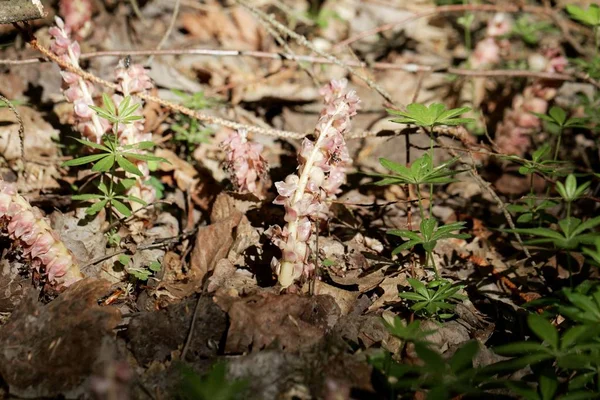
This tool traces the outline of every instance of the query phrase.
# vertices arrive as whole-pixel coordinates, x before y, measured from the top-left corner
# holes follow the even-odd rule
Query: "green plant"
[[[554,161],[556,161],[558,157],[558,153],[560,148],[563,130],[565,128],[584,127],[587,122],[586,118],[568,118],[567,112],[560,107],[554,106],[549,110],[548,115],[537,113],[532,113],[541,119],[557,127],[558,131],[557,141],[555,147],[554,157]]]
[[[596,50],[597,52],[598,46],[598,30],[600,26],[600,6],[597,4],[591,4],[586,10],[578,6],[573,4],[566,5],[566,10],[573,19],[578,21],[593,28],[593,32]]]
[[[558,230],[543,227],[533,228],[522,228],[510,229],[506,231],[535,236],[538,238],[525,241],[525,243],[531,245],[548,244],[552,244],[555,248],[567,250],[574,250],[583,244],[594,244],[599,234],[591,230],[600,224],[600,217],[596,217],[583,222],[579,219],[574,217],[570,217],[558,221]]]
[[[397,254],[403,251],[411,248],[417,245],[421,245],[426,253],[426,266],[431,265],[434,270],[436,277],[439,278],[439,274],[433,258],[433,251],[435,248],[438,240],[452,238],[463,239],[470,238],[469,234],[454,233],[464,227],[465,222],[457,222],[441,226],[438,226],[438,222],[435,218],[431,217],[422,220],[420,224],[420,232],[408,230],[391,230],[386,233],[397,236],[408,240],[394,249],[392,254]]]
[[[580,68],[582,72],[588,76],[593,79],[600,79],[600,56],[596,55],[589,60],[582,58],[577,58],[568,60]]]
[[[578,200],[589,187],[592,182],[588,181],[581,185],[577,185],[577,180],[573,174],[569,174],[566,179],[565,184],[560,181],[556,182],[556,189],[565,202],[567,206],[567,218],[569,218],[571,214],[571,205],[574,201]]]
[[[385,376],[387,385],[390,391],[390,398],[396,398],[396,393],[401,395],[426,391],[426,400],[440,400],[449,399],[456,395],[467,394],[473,395],[482,393],[480,384],[487,379],[481,373],[481,370],[473,367],[473,359],[479,350],[479,343],[475,340],[464,343],[454,354],[451,358],[447,360],[423,342],[414,342],[414,348],[420,362],[415,364],[401,364],[393,360],[389,353],[381,352],[369,357],[369,363]]]
[[[202,124],[196,119],[183,114],[177,114],[175,117],[175,122],[171,125],[171,129],[175,132],[173,140],[184,144],[188,150],[192,150],[198,145],[202,143],[208,143],[213,132],[212,128],[206,126]],[[214,99],[205,96],[204,92],[200,91],[192,94],[188,94],[179,90],[174,89],[171,91],[181,99],[180,103],[184,106],[193,110],[200,110],[214,107],[218,102]]]
[[[413,290],[412,292],[405,292],[398,294],[402,298],[414,302],[410,308],[415,312],[421,314],[427,317],[438,317],[441,319],[447,319],[453,316],[452,310],[454,310],[455,305],[448,302],[454,300],[462,300],[467,297],[458,293],[464,286],[456,286],[444,279],[437,279],[425,284],[413,278],[407,278]]]
[[[464,34],[465,48],[470,52],[472,45],[472,27],[475,17],[474,13],[466,13],[457,19],[457,23],[464,28]]]
[[[516,20],[511,34],[520,38],[528,45],[536,45],[540,39],[540,35],[551,30],[552,26],[550,23],[542,21],[532,21],[530,17],[526,16],[522,16]]]
[[[513,359],[494,364],[486,368],[488,372],[495,372],[503,370],[516,370],[528,366],[540,366],[542,371],[538,373],[540,394],[545,397],[551,392],[552,396],[561,395],[559,399],[588,399],[597,398],[600,393],[600,326],[596,324],[569,325],[562,333],[551,323],[542,316],[535,314],[530,314],[527,320],[528,326],[539,341],[531,340],[523,342],[516,342],[501,346],[494,349],[500,355],[516,356]],[[515,383],[508,381],[507,386],[518,391],[522,394],[528,392],[527,396],[533,396],[534,392]]]
[[[133,260],[131,256],[127,255],[120,255],[118,258],[119,262],[123,267],[128,274],[139,280],[143,281],[147,281],[149,277],[155,273],[160,271],[161,267],[161,263],[157,261],[152,261],[149,265],[145,266],[134,266]]]
[[[428,106],[418,103],[412,103],[407,106],[407,112],[390,109],[387,110],[389,114],[398,116],[401,118],[392,119],[393,122],[408,124],[412,124],[429,129],[433,127],[443,125],[454,126],[470,122],[472,122],[472,118],[459,118],[460,115],[471,110],[467,107],[458,108],[447,110],[443,104],[438,103],[434,103]]]
[[[594,324],[600,324],[600,286],[597,282],[588,280],[583,282],[574,288],[564,288],[556,293],[551,297],[542,298],[523,305],[530,309],[545,307],[545,313],[555,316],[561,315],[576,323],[585,324],[589,323]]]
[[[594,262],[596,266],[600,266],[600,237],[594,241],[595,248],[583,248],[582,250],[585,255]]]
[[[181,372],[182,378],[180,386],[180,391],[182,398],[190,400],[228,400],[241,399],[245,391],[248,384],[246,381],[240,380],[231,381],[227,379],[227,365],[223,362],[217,362],[206,375],[200,376],[187,366],[181,365],[179,368]]]
[[[108,209],[109,218],[112,218],[113,210],[125,216],[130,216],[132,211],[129,203],[133,202],[146,205],[144,201],[134,196],[127,194],[127,190],[131,188],[136,182],[136,178],[126,178],[117,170],[120,169],[135,176],[144,176],[134,162],[138,161],[158,161],[163,162],[167,160],[142,152],[154,148],[154,142],[141,142],[129,145],[120,145],[118,138],[119,125],[125,125],[135,122],[143,117],[133,114],[139,106],[138,104],[130,105],[131,97],[125,97],[117,109],[108,95],[103,95],[104,108],[90,106],[98,115],[112,123],[112,132],[104,135],[102,144],[75,138],[79,143],[89,148],[97,151],[97,153],[75,158],[65,162],[61,165],[70,167],[91,164],[91,170],[101,174],[96,186],[98,193],[72,195],[73,200],[88,201],[97,201],[87,208],[86,213],[92,215],[97,213],[104,208]]]

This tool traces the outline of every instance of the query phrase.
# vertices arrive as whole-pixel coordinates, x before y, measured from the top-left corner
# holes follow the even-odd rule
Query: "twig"
[[[219,125],[233,129],[245,129],[249,132],[270,136],[274,136],[292,139],[302,139],[305,135],[297,132],[283,131],[270,128],[262,128],[255,126],[238,123],[217,117],[201,113],[180,105],[143,92],[139,92],[134,95],[148,102],[152,102],[157,103],[172,110],[205,122]],[[68,71],[76,74],[86,80],[114,90],[119,91],[118,85],[107,81],[79,68],[55,55],[53,52],[41,45],[35,38],[31,38],[29,42],[31,46],[39,51],[45,56],[56,63],[62,68]]]
[[[195,230],[189,232],[185,232],[179,235],[166,238],[160,239],[152,243],[145,245],[137,246],[135,250],[138,251],[151,249],[155,248],[159,248],[165,246],[178,242],[183,239],[193,235],[196,233],[197,229],[193,229]],[[80,266],[80,270],[84,270],[89,267],[110,259],[116,256],[123,254],[129,253],[132,251],[128,249],[122,249],[114,251],[113,253],[103,255],[95,258]]]
[[[258,18],[268,22],[277,30],[283,34],[292,38],[300,45],[306,47],[317,54],[327,59],[333,63],[343,68],[348,72],[364,82],[371,88],[381,95],[387,102],[394,104],[392,97],[380,86],[370,78],[363,75],[353,68],[347,63],[330,54],[324,52],[319,49],[304,36],[297,33],[280,23],[272,16],[266,14],[257,8],[250,5],[245,1],[241,0],[235,0],[237,4],[238,4],[245,8]]]
[[[565,74],[542,72],[537,72],[526,70],[474,70],[455,68],[448,66],[430,66],[411,63],[390,63],[378,62],[370,64],[361,61],[349,60],[344,62],[347,66],[385,70],[401,70],[406,72],[415,73],[429,72],[439,74],[451,74],[478,77],[513,77],[530,78],[563,81],[574,81],[578,80],[590,83],[599,88],[600,84],[584,74]],[[319,64],[336,64],[332,60],[322,57],[272,52],[236,50],[202,49],[168,49],[160,50],[150,49],[148,50],[123,50],[90,52],[81,54],[80,59],[88,59],[100,57],[151,56],[192,55],[198,55],[218,57],[248,57],[286,61],[305,62]],[[20,60],[8,59],[0,59],[0,65],[22,65],[35,64],[46,61],[42,58],[29,58]]]
[[[516,228],[512,217],[508,211],[506,205],[492,188],[490,183],[485,181],[478,173],[475,166],[475,162],[473,159],[471,154],[469,153],[472,163],[468,163],[461,160],[462,164],[469,167],[469,173],[477,182],[481,188],[488,192],[497,203],[507,222],[513,232]],[[521,238],[519,233],[514,232],[515,237],[522,248],[527,258],[531,259],[531,255]],[[452,149],[446,147],[437,137],[436,140],[440,146],[445,147],[453,157],[458,157],[458,154]]]
[[[202,298],[201,294],[199,294],[198,297],[190,325],[190,326],[186,340],[186,341],[182,350],[181,356],[181,360],[184,361],[188,351],[191,341],[193,334],[195,323],[199,309],[200,302]]]
[[[296,63],[309,77],[317,88],[321,86],[316,76],[304,65],[300,61],[295,53],[284,39],[270,24],[263,20],[259,18],[259,22],[267,31],[277,42],[291,57]]]
[[[8,24],[42,18],[46,17],[43,6],[40,0],[0,0],[0,24]]]
[[[132,211],[131,215],[123,217],[115,221],[107,227],[101,231],[104,233],[109,232],[113,228],[124,223],[126,223],[137,217],[137,213],[141,211],[145,210],[151,207],[154,207],[159,204],[172,204],[171,202],[163,200],[159,200],[152,203],[144,205],[144,206],[136,210]]]
[[[23,162],[25,158],[24,145],[25,147],[24,130],[24,125],[23,121],[18,112],[14,106],[7,98],[0,94],[0,100],[4,101],[9,109],[13,112],[19,124],[18,132],[20,144],[20,153],[21,159]]]
[[[175,25],[179,12],[181,0],[175,0],[174,10],[169,24],[165,33],[156,47],[156,50],[160,50],[164,45],[168,39]],[[153,60],[152,54],[148,59],[146,65],[150,65]]]

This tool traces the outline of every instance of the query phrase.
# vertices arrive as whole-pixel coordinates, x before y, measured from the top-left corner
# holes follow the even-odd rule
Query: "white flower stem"
[[[298,184],[290,203],[291,208],[301,200],[307,186],[311,171],[317,155],[321,150],[321,144],[327,136],[337,114],[340,113],[345,103],[340,102],[334,113],[329,118],[329,120],[321,132],[314,145],[313,149],[305,163],[300,176]],[[283,260],[280,267],[280,272],[278,278],[280,285],[285,288],[291,285],[294,280],[294,263]],[[294,220],[289,222],[287,226],[288,232],[288,238],[292,238],[295,244],[297,241],[297,235],[298,221],[299,215]]]

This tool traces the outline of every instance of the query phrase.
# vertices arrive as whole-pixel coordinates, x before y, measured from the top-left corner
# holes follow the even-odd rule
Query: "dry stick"
[[[24,148],[25,144],[24,137],[24,125],[23,121],[18,112],[14,106],[7,98],[0,94],[0,100],[4,101],[9,109],[11,110],[17,119],[19,126],[18,132],[20,144],[20,152],[21,160],[24,161],[25,157]]]
[[[379,62],[370,64],[360,61],[349,60],[344,62],[347,66],[385,70],[400,70],[411,73],[428,72],[440,74],[450,73],[456,75],[476,77],[517,77],[564,81],[585,81],[600,89],[600,83],[583,74],[574,74],[574,75],[523,70],[490,70],[480,71],[456,68],[445,66],[429,66],[410,63],[404,63],[400,64]],[[267,59],[325,64],[335,64],[335,62],[323,57],[270,52],[237,50],[200,49],[173,49],[157,50],[151,49],[149,50],[102,51],[82,53],[79,59],[89,59],[98,57],[153,56],[184,55],[201,55],[217,57],[249,57]],[[29,58],[20,60],[0,59],[0,65],[19,65],[36,64],[46,60],[40,58]]]
[[[195,111],[181,105],[164,100],[156,96],[141,92],[134,95],[148,102],[154,102],[170,109],[205,122],[219,125],[233,129],[246,129],[248,132],[291,139],[301,139],[307,135],[295,132],[285,131],[269,128],[263,128],[239,123]],[[67,71],[74,73],[86,80],[114,90],[119,91],[118,85],[109,82],[79,68],[55,55],[52,51],[39,44],[36,38],[32,38],[29,42],[31,46],[39,51],[45,56]]]
[[[490,183],[485,181],[478,173],[475,166],[475,162],[470,152],[468,153],[473,163],[468,163],[461,161],[465,166],[469,167],[469,173],[477,182],[481,188],[485,190],[494,198],[502,212],[508,224],[512,230],[516,229],[514,222],[505,204],[491,187]],[[531,254],[524,244],[518,232],[514,232],[515,237],[522,248],[527,258],[531,258]],[[453,149],[446,146],[437,138],[436,139],[438,144],[448,150],[449,153],[454,157],[459,157],[457,153]],[[535,268],[535,262],[533,264]]]
[[[198,294],[198,299],[196,303],[189,330],[181,355],[181,360],[185,362],[185,358],[190,345],[193,334],[194,329],[199,309],[200,302],[202,298],[202,294]]]
[[[349,73],[355,76],[367,84],[372,89],[378,93],[388,102],[392,104],[395,103],[390,95],[380,86],[370,78],[361,74],[347,63],[330,54],[324,52],[320,50],[304,36],[297,33],[277,21],[273,16],[265,14],[265,13],[241,0],[235,0],[237,4],[238,4],[245,8],[257,17],[271,24],[279,32],[292,38],[300,45],[306,47],[320,56],[343,68]]]
[[[8,24],[25,21],[42,18],[46,16],[40,0],[0,0],[0,24]]]
[[[313,83],[316,87],[320,87],[321,85],[315,75],[304,65],[299,61],[297,56],[295,53],[284,39],[270,24],[263,20],[259,18],[259,22],[267,31],[287,53],[291,55],[291,57],[296,63],[309,77]]]
[[[180,5],[181,0],[176,0],[175,3],[173,13],[170,22],[164,35],[161,39],[156,48],[156,50],[160,50],[164,45],[168,39],[176,23],[177,18],[179,13]],[[146,65],[150,65],[154,59],[152,55],[147,59]]]

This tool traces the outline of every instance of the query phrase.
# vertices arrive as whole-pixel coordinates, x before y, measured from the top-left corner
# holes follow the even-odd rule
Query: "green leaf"
[[[108,198],[101,201],[96,203],[95,203],[86,209],[86,214],[90,215],[94,215],[96,214],[105,207],[108,202]]]
[[[398,293],[398,296],[404,299],[415,301],[418,301],[427,300],[427,297],[424,298],[424,297],[419,294],[412,292],[401,292],[403,293]]]
[[[113,199],[111,203],[114,208],[120,213],[127,217],[131,216],[132,213],[129,207],[120,201],[115,199]]]
[[[380,158],[379,161],[381,165],[385,168],[394,172],[398,174],[402,177],[407,177],[411,176],[411,172],[410,169],[403,165],[394,162],[384,158]]]
[[[412,278],[408,278],[407,280],[412,287],[415,292],[416,292],[425,298],[428,299],[430,298],[429,293],[426,287],[423,283],[416,279]]]
[[[155,272],[157,272],[161,270],[161,263],[157,261],[153,261],[149,266],[148,268],[152,271]]]
[[[144,141],[136,143],[135,144],[136,148],[143,150],[149,150],[155,147],[155,143],[151,141]]]
[[[558,388],[558,383],[557,379],[552,370],[545,370],[541,375],[539,381],[539,388],[541,395],[542,400],[553,400],[556,392]]]
[[[107,156],[105,155],[107,154],[92,154],[94,155],[90,155],[69,160],[62,163],[61,166],[65,167],[76,166],[87,164],[101,159]]]
[[[415,350],[418,356],[424,361],[428,368],[430,368],[435,371],[443,371],[445,363],[441,355],[436,352],[425,345],[420,343],[415,343]]]
[[[72,200],[81,201],[86,201],[103,198],[105,196],[103,196],[99,194],[83,194],[79,195],[73,195],[71,196]]]
[[[98,144],[94,142],[77,138],[73,138],[77,141],[85,146],[100,150],[102,150],[105,152],[110,152],[109,148],[101,144]]]
[[[129,153],[124,153],[123,156],[129,159],[135,159],[145,161],[149,161],[160,162],[169,164],[171,163],[167,160],[161,157],[159,157],[152,155],[147,154],[131,153],[127,152]]]
[[[502,355],[513,355],[535,353],[543,352],[547,352],[549,350],[538,342],[515,342],[504,345],[499,346],[494,348],[495,352]]]
[[[540,315],[536,314],[530,314],[528,317],[528,325],[531,330],[542,340],[546,341],[553,349],[558,349],[559,343],[559,337],[557,329],[548,321]]]
[[[100,181],[97,186],[98,188],[103,194],[108,196],[109,194],[109,190],[105,183],[102,181]]]
[[[100,172],[106,172],[110,171],[113,166],[115,162],[115,157],[112,155],[103,155],[104,158],[103,158],[96,163],[92,168],[93,171]]]
[[[120,155],[116,157],[116,160],[118,165],[124,170],[132,174],[140,176],[143,176],[143,173],[131,162],[124,157]]]
[[[561,108],[556,106],[552,106],[549,112],[550,117],[559,125],[562,127],[567,119],[567,113]]]
[[[119,255],[118,260],[121,265],[126,266],[131,262],[131,256],[123,254],[121,255]]]
[[[451,369],[454,374],[457,374],[469,368],[472,368],[472,361],[475,356],[479,350],[479,345],[476,340],[472,340],[463,345],[452,357],[449,363]]]
[[[576,343],[579,338],[590,328],[584,325],[579,325],[570,328],[562,335],[561,342],[561,350],[565,350],[575,343]]]
[[[116,109],[114,104],[111,98],[105,93],[103,93],[102,96],[104,106],[110,115],[115,116],[116,114]]]

